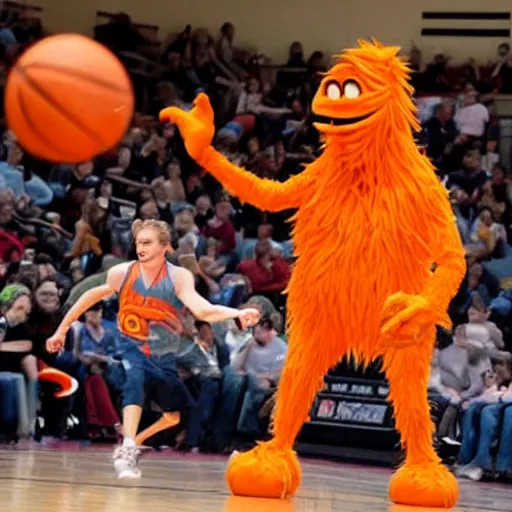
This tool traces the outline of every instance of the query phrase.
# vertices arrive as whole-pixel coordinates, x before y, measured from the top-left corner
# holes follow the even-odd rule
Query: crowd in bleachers
[[[208,325],[184,313],[185,334],[177,353],[179,374],[198,402],[195,408],[177,427],[151,442],[194,451],[225,451],[266,436],[286,347],[284,290],[289,279],[293,257],[288,219],[292,211],[271,214],[238,202],[189,158],[175,125],[158,123],[158,110],[173,105],[188,109],[198,91],[208,93],[216,114],[215,147],[233,162],[260,176],[284,181],[321,153],[321,145],[313,124],[309,105],[328,62],[320,50],[307,57],[300,42],[291,43],[289,60],[269,79],[264,56],[237,49],[235,26],[226,22],[216,35],[190,25],[158,48],[122,14],[95,29],[96,38],[111,48],[126,63],[134,84],[138,108],[131,128],[117,148],[93,161],[69,166],[38,161],[20,148],[13,133],[4,126],[0,151],[0,434],[4,442],[15,443],[20,436],[48,439],[115,439],[120,433],[119,407],[123,376],[117,344],[116,299],[93,308],[69,331],[64,352],[55,357],[46,352],[45,343],[66,311],[84,291],[104,282],[106,271],[116,263],[134,258],[130,227],[135,218],[164,220],[169,224],[174,250],[169,259],[193,272],[199,292],[213,302],[238,308],[250,304],[260,309],[263,318],[253,332],[241,332],[234,323]],[[419,48],[412,48],[410,57],[424,129],[418,136],[448,189],[468,259],[468,273],[450,308],[455,333],[440,332],[429,386],[436,405],[439,441],[450,446],[460,446],[460,473],[479,480],[492,466],[497,444],[496,469],[501,475],[512,471],[512,407],[506,407],[511,394],[512,294],[505,279],[512,276],[512,196],[510,132],[493,114],[493,92],[511,93],[512,54],[507,44],[501,44],[493,67],[478,68],[473,61],[454,69],[441,54],[423,69]],[[5,77],[17,54],[41,35],[43,30],[26,32],[5,14],[0,17],[0,48]],[[57,400],[50,384],[37,382],[37,370],[44,364],[63,370],[80,383],[73,397]],[[159,405],[148,399],[143,425],[151,422]],[[421,102],[424,95],[438,98],[429,104]]]

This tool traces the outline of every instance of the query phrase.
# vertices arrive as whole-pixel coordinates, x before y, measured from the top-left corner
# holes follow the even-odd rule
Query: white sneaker
[[[446,436],[441,439],[445,444],[452,446],[461,446],[461,443],[447,436]]]
[[[139,447],[128,447],[120,446],[115,449],[113,456],[114,462],[114,466],[118,479],[135,479],[141,477],[141,472],[138,467],[138,459],[141,453]]]
[[[466,466],[459,467],[456,472],[456,476],[463,478],[467,478],[474,481],[479,481],[483,478],[484,473],[483,469],[477,466],[465,465]]]
[[[483,469],[479,467],[474,467],[467,470],[466,471],[466,476],[473,481],[479,481],[483,478],[484,473]]]

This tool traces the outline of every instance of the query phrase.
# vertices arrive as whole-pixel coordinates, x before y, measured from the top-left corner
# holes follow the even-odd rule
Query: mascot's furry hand
[[[428,299],[421,295],[412,295],[401,292],[398,292],[388,297],[383,307],[381,315],[381,337],[386,340],[386,344],[399,346],[413,342],[422,338],[426,329],[431,326],[433,322],[442,325],[449,325],[450,322],[446,314],[435,310]]]
[[[169,107],[162,110],[159,115],[160,121],[175,123],[179,129],[184,141],[187,152],[194,160],[199,161],[206,148],[210,146],[213,139],[215,130],[214,121],[214,113],[207,95],[201,92],[194,101],[194,106],[190,112],[186,112],[176,107]]]

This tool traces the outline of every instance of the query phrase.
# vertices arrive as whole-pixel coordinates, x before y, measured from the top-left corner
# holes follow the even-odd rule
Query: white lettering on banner
[[[343,393],[347,392],[348,388],[348,384],[346,383],[332,383],[331,387],[331,391],[337,393]]]
[[[354,423],[376,424],[380,425],[384,423],[385,416],[387,408],[387,405],[368,404],[340,401],[337,406],[335,419],[342,421]]]
[[[373,388],[372,386],[364,385],[354,385],[356,384],[352,385],[350,389],[350,393],[357,395],[365,396],[369,396],[373,395]]]
[[[389,387],[383,386],[379,386],[377,391],[379,396],[383,397],[387,397],[387,396],[389,393]]]

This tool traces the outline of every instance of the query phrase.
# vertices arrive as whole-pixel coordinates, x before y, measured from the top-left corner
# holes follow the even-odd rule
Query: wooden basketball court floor
[[[30,447],[0,450],[0,510],[8,512],[265,512],[428,512],[424,509],[390,505],[387,496],[387,485],[391,472],[386,469],[308,460],[303,460],[304,476],[302,486],[297,496],[289,502],[231,497],[224,481],[225,458],[179,455],[172,453],[150,453],[141,460],[143,476],[140,481],[125,483],[114,478],[111,462],[111,452],[101,447],[47,449]],[[462,482],[460,504],[454,511],[461,512],[503,512],[512,510],[512,485]]]

